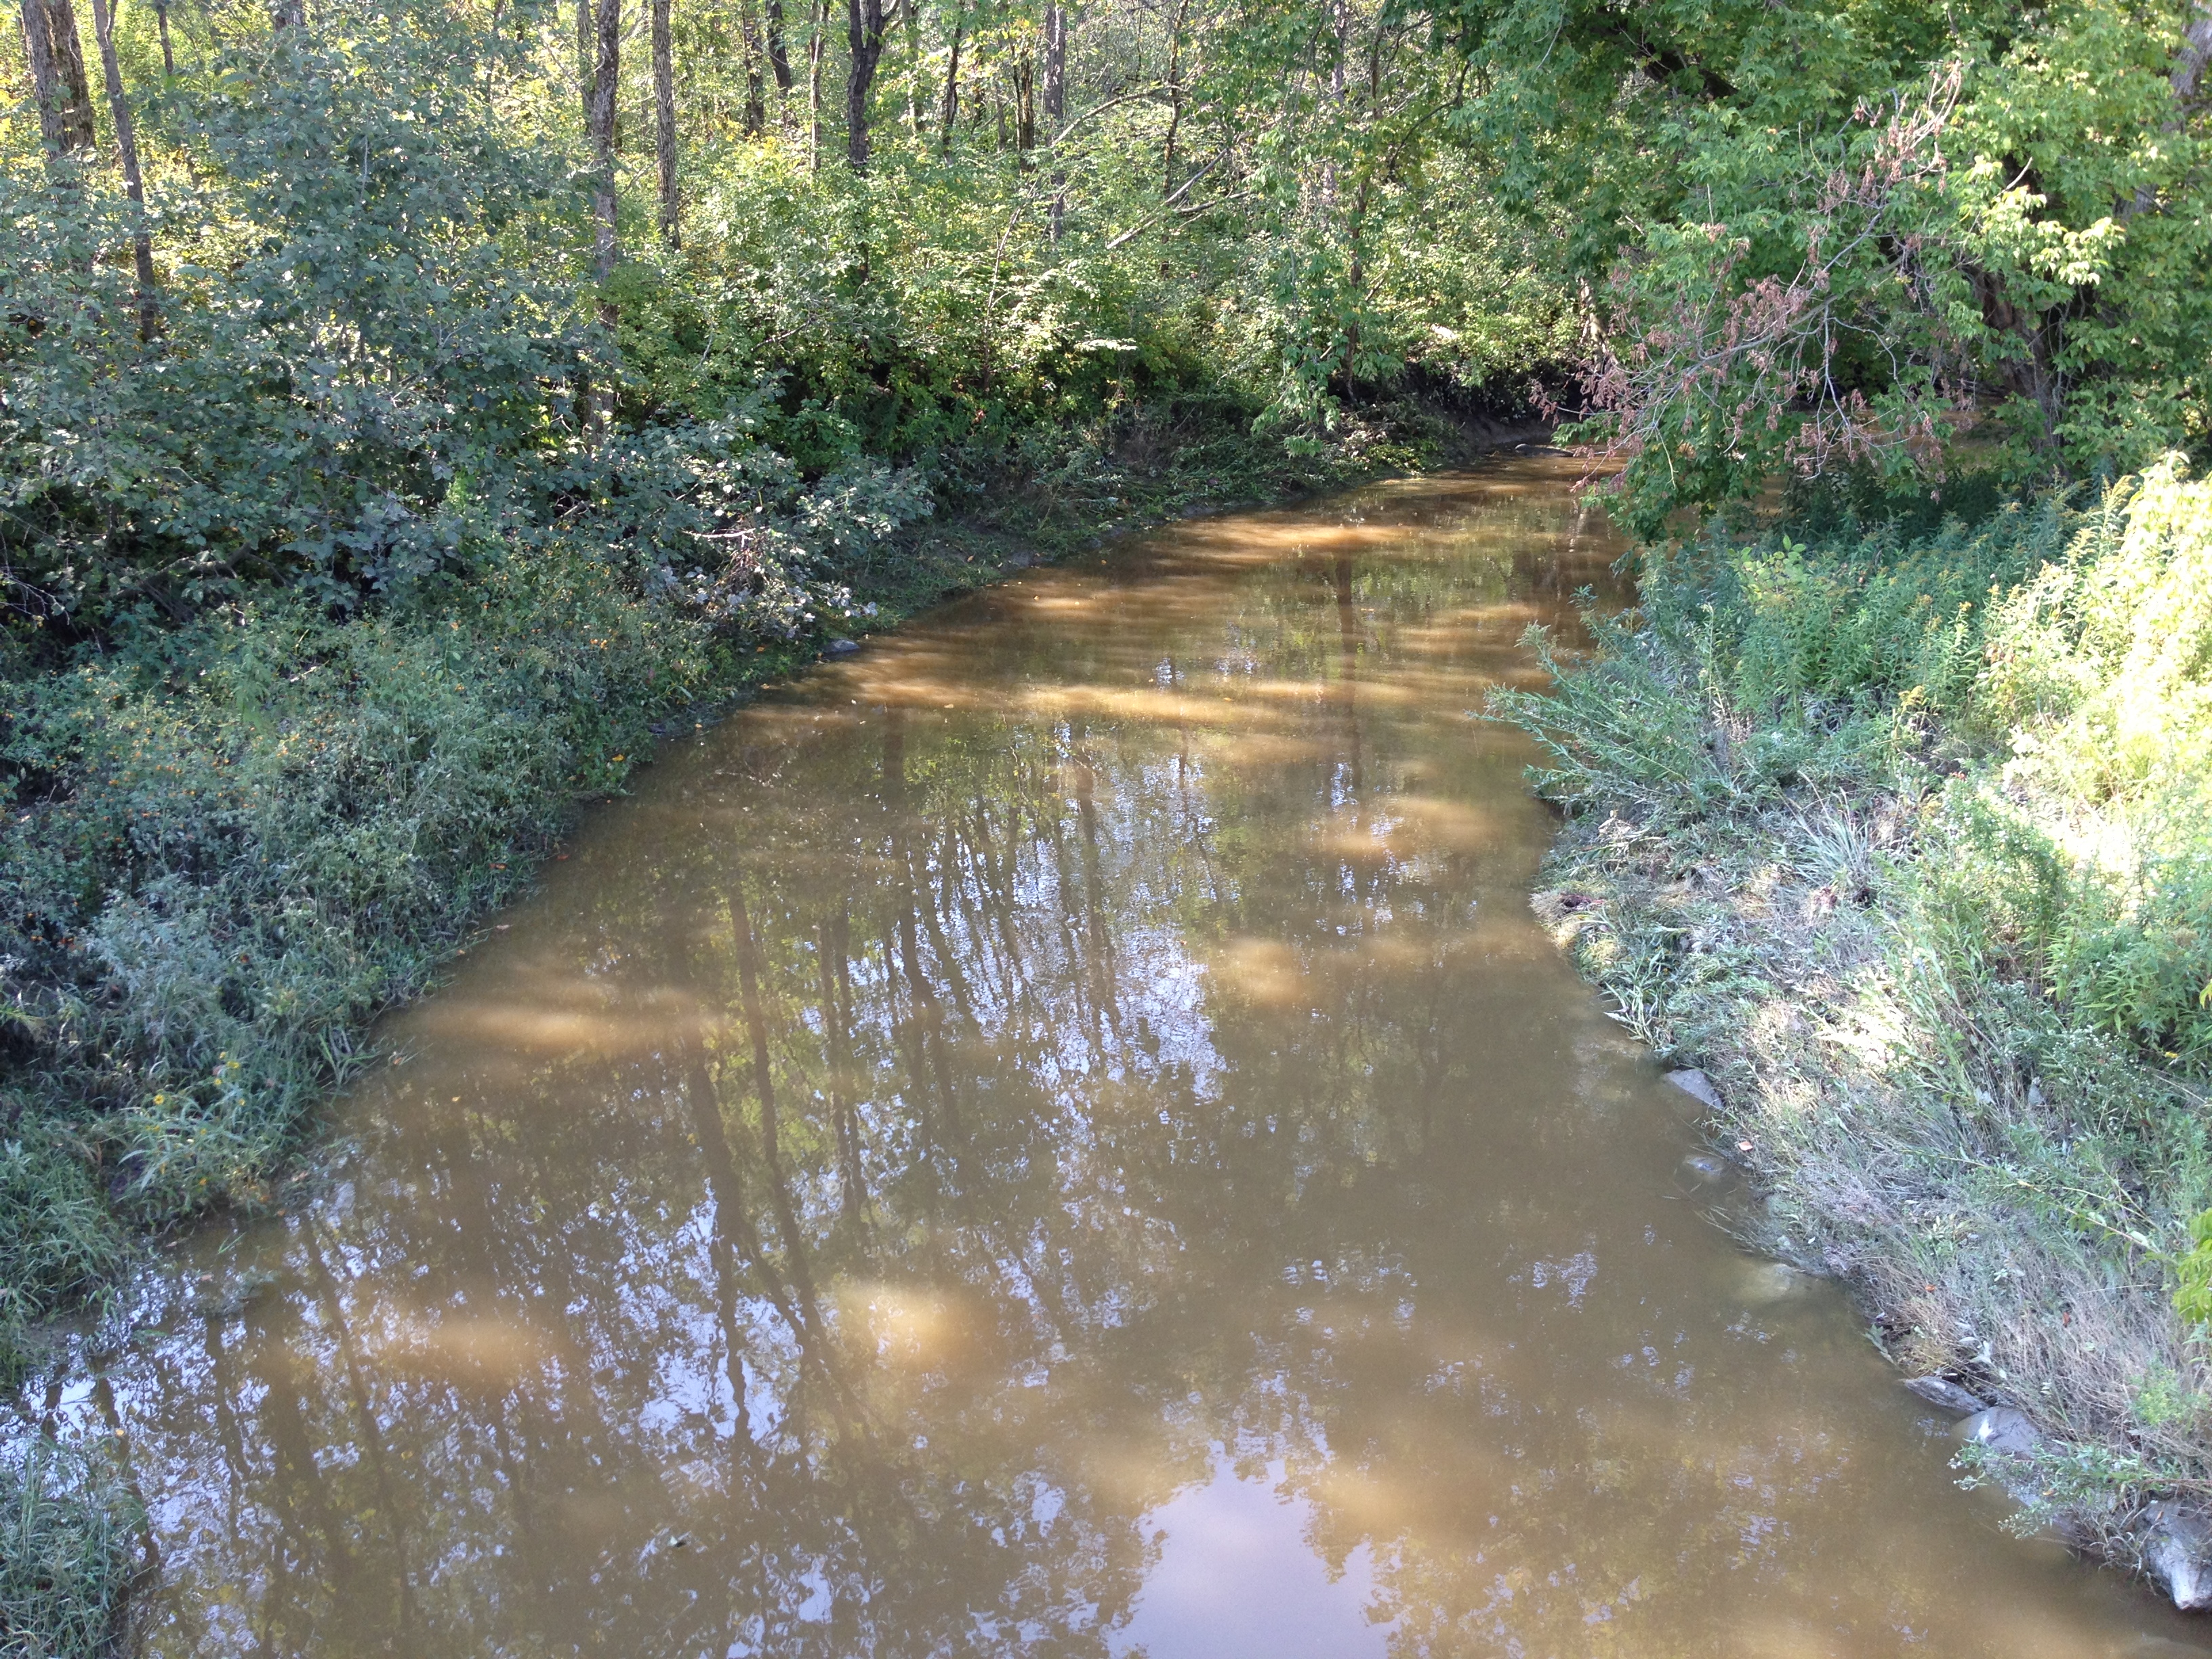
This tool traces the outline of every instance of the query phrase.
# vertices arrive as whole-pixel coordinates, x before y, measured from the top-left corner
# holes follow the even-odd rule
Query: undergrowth
[[[2212,486],[2171,464],[2090,500],[2051,497],[1914,532],[1844,515],[1815,535],[1711,533],[1647,557],[1641,611],[1599,623],[1597,651],[1571,663],[1547,653],[1550,692],[1500,694],[1493,710],[1534,732],[1548,752],[1535,783],[1570,816],[1536,907],[1630,1025],[1669,1060],[1709,1071],[1723,1103],[1710,1130],[1768,1194],[1754,1240],[1797,1264],[1853,1282],[1886,1348],[1911,1374],[1941,1374],[2026,1413],[2043,1436],[2033,1470],[2014,1481],[2023,1528],[2053,1523],[2126,1559],[2150,1495],[2212,1496],[2212,1378],[2201,1331],[2212,1306],[2212,1155],[2205,1114],[2212,1071]]]
[[[39,1437],[0,1458],[0,1659],[40,1659],[106,1651],[112,1627],[132,1583],[149,1564],[142,1558],[143,1510],[114,1463],[103,1449],[82,1448]]]

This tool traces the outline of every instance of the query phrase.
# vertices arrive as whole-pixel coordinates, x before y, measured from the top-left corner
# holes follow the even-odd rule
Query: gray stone
[[[1801,1295],[1814,1280],[1812,1276],[1784,1262],[1765,1262],[1749,1265],[1741,1272],[1737,1287],[1741,1299],[1753,1305],[1768,1305]]]
[[[1988,1404],[1955,1382],[1938,1375],[1905,1379],[1903,1386],[1929,1403],[1960,1417],[1970,1417],[1989,1409]]]
[[[1977,1412],[1958,1425],[1954,1431],[1965,1442],[1980,1445],[2002,1456],[2025,1457],[2033,1453],[2041,1438],[2025,1413],[2014,1407],[1999,1406]]]
[[[840,657],[852,654],[860,651],[861,647],[859,642],[848,638],[836,638],[829,641],[823,647],[823,655],[829,657]]]
[[[2142,1552],[2143,1568],[2181,1609],[2191,1612],[2212,1607],[2212,1520],[2202,1510],[2170,1500],[2160,1500],[2147,1506],[2140,1522],[2148,1528]]]
[[[1665,1075],[1665,1080],[1693,1097],[1710,1109],[1717,1112],[1722,1109],[1722,1100],[1708,1076],[1701,1069],[1686,1068],[1668,1072]]]

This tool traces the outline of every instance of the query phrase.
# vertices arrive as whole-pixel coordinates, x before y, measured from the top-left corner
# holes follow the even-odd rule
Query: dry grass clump
[[[2203,1085],[2212,989],[2192,953],[2212,932],[2212,817],[2184,823],[2175,801],[2198,799],[2212,753],[2201,732],[2212,653],[2154,649],[2212,605],[2212,582],[2187,592],[2212,537],[2212,493],[2169,471],[2091,514],[2027,513],[1926,540],[1702,548],[1652,563],[1642,617],[1607,626],[1591,663],[1555,665],[1552,695],[1502,697],[1500,712],[1536,731],[1559,762],[1538,783],[1570,813],[1534,908],[1628,1026],[1669,1060],[1705,1068],[1723,1100],[1708,1132],[1767,1196],[1744,1230],[1759,1248],[1855,1286],[1881,1343],[1909,1375],[1939,1374],[2026,1413],[2043,1436],[2020,1514],[2132,1559],[2144,1506],[2156,1494],[2212,1497],[2212,1378],[2199,1326],[2176,1307],[2208,1267],[2190,1226],[2212,1200]]]

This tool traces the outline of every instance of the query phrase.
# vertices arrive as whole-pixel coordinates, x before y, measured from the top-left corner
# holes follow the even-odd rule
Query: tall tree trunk
[[[908,41],[908,71],[907,92],[909,121],[916,140],[921,141],[926,135],[926,118],[921,94],[921,68],[920,54],[920,33],[921,14],[919,0],[902,0],[901,13]]]
[[[159,35],[162,53],[165,76],[173,77],[176,72],[169,27],[167,0],[157,0],[155,9]]]
[[[107,0],[93,0],[95,33],[115,133],[118,158],[127,196],[133,205],[133,248],[141,340],[151,339],[158,325],[156,285],[146,216],[143,180],[131,113],[125,94],[112,38],[112,15]]]
[[[1184,106],[1182,60],[1182,40],[1189,0],[1178,0],[1171,27],[1166,82],[1170,112],[1164,145],[1164,199],[1172,199],[1177,188],[1177,138]]]
[[[1030,55],[1025,53],[1013,64],[1017,102],[1016,117],[1016,141],[1020,165],[1025,170],[1030,164],[1030,154],[1036,143],[1035,64]]]
[[[786,40],[786,20],[781,0],[765,0],[767,55],[780,94],[788,94],[794,84]],[[787,124],[787,109],[781,119]]]
[[[964,27],[964,14],[956,13],[955,27],[940,112],[940,151],[949,153],[959,106],[958,76]]]
[[[596,167],[593,198],[595,220],[594,269],[603,291],[599,320],[611,336],[620,320],[617,307],[604,293],[619,260],[616,160],[617,156],[621,0],[597,0],[595,63],[586,106],[587,127]],[[600,394],[586,417],[592,424],[604,426],[611,414],[611,389]]]
[[[1051,179],[1053,192],[1048,209],[1048,237],[1054,245],[1060,241],[1065,212],[1066,173],[1060,161],[1056,143],[1065,114],[1065,68],[1066,10],[1058,0],[1047,0],[1044,15],[1044,79],[1042,103],[1049,143],[1054,144]]]
[[[882,0],[847,0],[848,27],[850,61],[847,92],[848,162],[855,174],[866,174],[870,157],[869,94],[883,49],[885,25]]]
[[[271,10],[272,22],[276,27],[296,27],[304,29],[307,22],[305,0],[274,0]]]
[[[1377,158],[1368,153],[1360,162],[1358,181],[1345,230],[1347,250],[1347,287],[1350,295],[1342,362],[1346,387],[1350,387],[1362,337],[1360,305],[1364,298],[1366,278],[1364,255],[1366,222]],[[1388,27],[1387,14],[1377,17],[1368,57],[1365,94],[1365,119],[1370,131],[1380,104],[1381,67]]]
[[[2170,76],[2176,106],[2175,116],[2162,130],[2176,131],[2196,102],[2199,87],[2208,65],[2212,64],[2212,0],[2196,0],[2189,22],[2185,27],[2181,48]]]
[[[1350,0],[1331,0],[1333,47],[1329,83],[1329,102],[1334,113],[1340,122],[1346,89],[1346,59],[1351,21]],[[1338,167],[1333,156],[1323,165],[1320,191],[1324,208],[1333,214],[1338,194]]]
[[[79,33],[69,0],[22,0],[22,25],[45,145],[51,155],[60,156],[91,149],[94,140],[93,110]]]
[[[825,49],[828,22],[828,0],[816,0],[811,35],[809,45],[809,173],[819,173],[823,64]]]
[[[596,58],[596,29],[593,13],[593,0],[575,0],[574,21],[579,82],[588,126],[592,81]]]
[[[656,115],[656,154],[658,161],[659,222],[662,238],[670,248],[681,247],[680,204],[678,192],[676,114],[673,82],[671,0],[652,0],[651,35]]]
[[[743,129],[749,137],[759,137],[764,132],[765,122],[763,54],[760,21],[754,0],[742,0],[739,10],[741,47],[746,88]]]

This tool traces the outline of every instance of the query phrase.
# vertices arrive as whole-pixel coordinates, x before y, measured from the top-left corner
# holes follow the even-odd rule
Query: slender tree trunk
[[[275,0],[271,11],[272,21],[276,27],[296,27],[304,29],[307,23],[305,0]]]
[[[753,0],[744,0],[739,9],[741,46],[746,87],[743,129],[749,137],[759,137],[765,131],[763,52],[759,16]]]
[[[1066,9],[1058,0],[1047,0],[1044,15],[1044,84],[1042,100],[1049,143],[1058,139],[1065,112],[1065,71]],[[1048,239],[1056,245],[1060,240],[1065,213],[1066,174],[1054,142],[1051,180],[1053,192],[1048,209]]]
[[[125,95],[112,37],[112,14],[107,0],[93,0],[95,33],[115,133],[118,153],[127,197],[133,205],[133,248],[141,340],[151,339],[158,326],[156,286],[146,216],[143,185],[131,109]]]
[[[2212,60],[2212,0],[2196,0],[2190,21],[2184,29],[2182,46],[2170,76],[2176,106],[2175,118],[2166,125],[2165,131],[2176,131],[2194,105],[2204,71]]]
[[[599,313],[601,325],[611,335],[620,320],[617,308],[604,292],[620,258],[616,166],[617,129],[621,0],[597,0],[595,63],[586,107],[587,126],[596,166],[593,201],[595,220],[594,269],[604,291]],[[600,396],[586,416],[592,424],[604,426],[611,415],[611,391]]]
[[[672,70],[672,0],[652,0],[651,34],[656,116],[656,154],[658,165],[659,220],[662,238],[670,248],[681,247],[680,202],[678,192],[676,112]]]
[[[1343,359],[1343,372],[1348,387],[1351,384],[1362,337],[1359,307],[1365,290],[1364,236],[1376,161],[1371,154],[1364,156],[1359,166],[1358,181],[1346,229],[1347,249],[1347,288],[1350,295]],[[1370,130],[1380,102],[1381,66],[1387,31],[1387,16],[1378,16],[1368,57],[1365,96],[1365,118]]]
[[[813,15],[813,26],[809,47],[809,173],[819,173],[823,68],[828,24],[828,0],[817,0]]]
[[[159,35],[162,53],[165,76],[173,78],[176,72],[169,27],[167,0],[158,0],[155,8]]]
[[[907,94],[910,125],[917,142],[926,137],[926,118],[921,94],[921,67],[920,55],[920,34],[921,14],[919,0],[902,0],[901,13],[908,40],[908,69]]]
[[[885,22],[882,0],[847,0],[848,27],[850,61],[847,92],[848,162],[855,174],[866,173],[871,151],[869,94],[883,50]]]
[[[1016,118],[1016,141],[1021,166],[1025,170],[1030,164],[1030,154],[1036,143],[1035,64],[1030,56],[1025,54],[1013,65],[1017,100]]]
[[[964,14],[956,13],[955,27],[951,46],[950,59],[940,110],[940,151],[949,153],[959,108],[958,76],[964,27]]]
[[[596,58],[596,29],[593,15],[593,0],[575,0],[575,15],[574,20],[579,81],[588,126],[592,81]]]
[[[1183,33],[1187,18],[1188,0],[1178,0],[1171,27],[1166,82],[1170,111],[1164,146],[1164,200],[1172,198],[1177,187],[1177,139],[1184,104],[1182,60]]]
[[[786,40],[786,21],[782,0],[765,0],[767,57],[780,94],[788,95],[794,83]],[[779,120],[787,124],[787,111]]]
[[[1351,23],[1349,0],[1332,0],[1333,49],[1329,83],[1329,102],[1333,112],[1340,121],[1346,88],[1345,63]],[[1333,213],[1338,196],[1338,166],[1333,154],[1323,167],[1320,189],[1324,208]]]
[[[94,140],[93,108],[78,30],[69,0],[22,0],[22,24],[45,144],[50,154],[58,156],[90,150]]]

